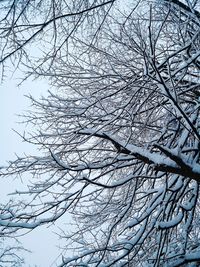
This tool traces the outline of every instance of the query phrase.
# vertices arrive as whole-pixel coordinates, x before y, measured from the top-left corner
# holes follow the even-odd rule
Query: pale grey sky
[[[15,158],[15,153],[21,155],[25,152],[35,152],[35,150],[32,146],[21,141],[20,137],[12,130],[13,128],[23,133],[25,125],[16,123],[19,119],[16,114],[19,114],[28,109],[30,103],[23,95],[31,93],[35,97],[40,97],[41,95],[45,95],[49,87],[46,81],[31,81],[25,82],[19,89],[17,86],[18,80],[11,78],[5,80],[0,86],[1,97],[0,98],[0,123],[1,127],[0,136],[0,166],[5,165],[8,160]],[[36,265],[39,267],[52,267],[57,265],[55,263],[51,265],[58,256],[60,252],[55,246],[58,245],[57,238],[46,225],[31,232],[20,238],[20,240],[25,247],[26,248],[33,251],[30,255],[26,254],[27,267],[30,265],[32,267]],[[1,190],[1,201],[6,199],[6,194],[11,191],[15,191],[15,187],[18,186],[19,182],[12,179],[0,180]]]

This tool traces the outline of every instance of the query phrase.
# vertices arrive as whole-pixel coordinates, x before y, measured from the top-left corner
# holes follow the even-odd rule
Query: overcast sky
[[[30,93],[34,96],[39,97],[45,95],[49,87],[46,81],[28,81],[18,88],[16,84],[20,81],[13,78],[9,78],[3,82],[0,86],[1,97],[0,98],[0,123],[1,127],[0,136],[0,166],[5,165],[8,160],[15,158],[15,153],[21,155],[25,152],[27,153],[35,150],[32,146],[24,143],[20,138],[12,129],[16,129],[20,132],[23,132],[25,125],[21,124],[22,125],[17,124],[18,118],[16,114],[20,114],[29,107],[29,100],[23,96]],[[52,234],[50,229],[45,226],[41,227],[43,228],[37,229],[26,235],[20,238],[20,240],[26,248],[32,250],[32,254],[26,256],[27,263],[26,266],[31,266],[45,267],[56,266],[54,261],[60,253],[60,251],[54,247],[58,244],[56,235]],[[6,193],[16,189],[15,188],[19,182],[13,179],[1,180],[1,201],[6,199]]]

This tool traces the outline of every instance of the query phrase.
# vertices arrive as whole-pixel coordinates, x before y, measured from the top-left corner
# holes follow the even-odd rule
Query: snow
[[[177,225],[182,221],[183,217],[183,212],[180,212],[178,215],[171,220],[167,221],[162,221],[158,223],[158,226],[162,229],[172,228],[173,227]]]
[[[182,256],[178,259],[170,263],[170,266],[173,267],[183,266],[185,264],[183,263],[198,261],[200,260],[200,251],[195,251],[197,252],[191,252],[187,254]],[[164,267],[168,267],[167,265]]]

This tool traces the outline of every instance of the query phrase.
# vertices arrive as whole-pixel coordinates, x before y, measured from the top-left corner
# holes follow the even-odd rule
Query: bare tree
[[[0,248],[0,266],[3,267],[19,267],[24,266],[24,259],[22,256],[22,251],[23,253],[26,251],[18,242],[14,242],[13,244],[6,238],[1,237]],[[7,244],[8,243],[10,244]]]
[[[16,192],[19,196],[19,201],[9,205],[9,209],[1,210],[8,226],[1,231],[8,232],[23,229],[33,229],[45,223],[51,223],[65,217],[68,212],[73,216],[77,229],[69,235],[63,230],[62,237],[66,239],[66,250],[77,250],[76,256],[69,258],[63,256],[61,266],[182,266],[188,263],[198,266],[200,259],[199,234],[199,192],[200,170],[199,154],[200,144],[199,122],[200,80],[200,26],[199,1],[172,1],[139,1],[133,5],[128,1],[126,8],[118,6],[106,14],[106,18],[96,36],[92,35],[93,41],[84,34],[71,35],[71,49],[63,49],[55,56],[49,69],[42,65],[30,68],[30,74],[48,77],[57,89],[46,98],[39,100],[30,97],[34,109],[24,117],[37,132],[22,136],[25,141],[35,144],[40,149],[39,156],[18,157],[7,169],[2,171],[2,176],[30,173],[32,179],[26,192]],[[22,194],[27,194],[27,201],[20,201]],[[0,225],[5,226],[3,219]]]
[[[21,63],[30,65],[33,61],[37,62],[38,66],[47,62],[49,67],[64,46],[66,50],[70,42],[71,37],[75,36],[81,32],[79,31],[87,31],[89,27],[94,36],[97,33],[106,17],[106,15],[112,7],[115,0],[71,0],[73,1],[58,0],[2,0],[0,8],[0,62],[2,69],[2,74],[4,74],[5,67],[8,60],[16,67]],[[38,63],[39,54],[42,59],[42,62]]]

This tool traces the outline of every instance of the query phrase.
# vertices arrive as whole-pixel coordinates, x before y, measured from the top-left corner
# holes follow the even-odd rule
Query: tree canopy
[[[56,89],[49,91],[49,96],[39,100],[29,96],[34,110],[23,117],[35,131],[22,135],[24,140],[33,144],[39,148],[38,155],[19,157],[1,172],[1,176],[23,176],[26,172],[32,176],[26,192],[16,192],[16,199],[3,208],[0,223],[3,233],[12,233],[24,229],[33,229],[41,225],[54,222],[70,213],[76,224],[76,229],[70,233],[66,233],[64,228],[61,235],[66,241],[66,252],[73,253],[73,257],[63,257],[60,266],[181,266],[192,263],[197,267],[200,260],[199,229],[200,133],[199,109],[200,105],[200,1],[101,1],[66,1],[62,0],[28,1],[17,1],[10,5],[5,1],[3,23],[13,16],[12,25],[4,29],[8,38],[3,40],[2,62],[15,56],[28,67],[28,75],[48,78]],[[45,45],[44,51],[39,51],[37,60],[32,60],[29,43]],[[38,10],[39,16],[37,23],[33,23],[34,10]]]

